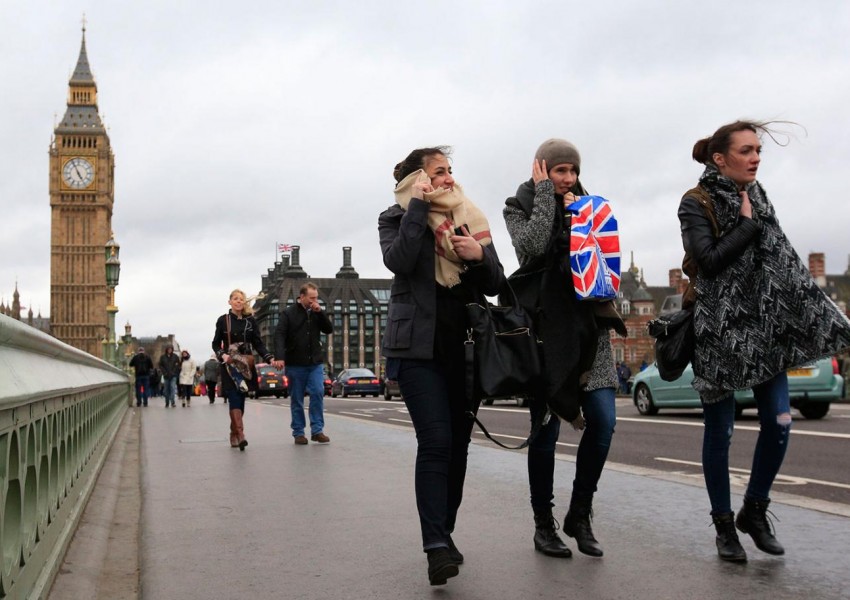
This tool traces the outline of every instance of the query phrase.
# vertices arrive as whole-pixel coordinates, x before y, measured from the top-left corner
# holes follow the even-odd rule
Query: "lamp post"
[[[120,360],[117,354],[115,335],[115,315],[118,311],[115,301],[115,289],[118,285],[120,273],[120,262],[119,257],[120,246],[114,239],[114,233],[105,245],[106,271],[106,282],[110,292],[109,301],[107,308],[108,318],[108,326],[106,350],[104,360],[117,367],[120,367]]]

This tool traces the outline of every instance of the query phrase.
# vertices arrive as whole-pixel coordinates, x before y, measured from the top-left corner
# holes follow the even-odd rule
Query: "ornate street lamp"
[[[114,233],[109,240],[104,246],[106,262],[105,264],[106,280],[107,286],[110,292],[109,303],[107,307],[108,319],[108,330],[107,334],[108,338],[104,360],[117,367],[121,366],[117,351],[115,336],[115,314],[119,311],[115,303],[115,289],[119,283],[120,269],[120,262],[119,257],[120,246],[114,239]]]

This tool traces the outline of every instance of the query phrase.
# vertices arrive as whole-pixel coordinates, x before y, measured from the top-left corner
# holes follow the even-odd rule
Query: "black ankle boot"
[[[450,558],[458,565],[462,564],[464,561],[464,557],[458,549],[454,543],[450,535],[449,535],[447,539],[449,554]]]
[[[717,551],[720,558],[725,561],[742,563],[747,561],[747,555],[739,540],[735,528],[734,513],[730,512],[711,516],[717,533],[716,541]]]
[[[535,550],[549,556],[568,558],[573,554],[560,538],[557,533],[558,526],[553,516],[551,509],[547,507],[546,509],[534,508],[535,533],[533,538]]]
[[[428,574],[430,585],[442,585],[446,584],[448,578],[458,575],[459,571],[457,563],[452,559],[448,548],[435,548],[427,551],[428,565]]]
[[[563,529],[565,534],[576,539],[579,551],[587,555],[597,557],[603,557],[603,551],[601,546],[593,533],[591,525],[592,512],[591,505],[592,499],[572,499],[570,509],[565,517]]]
[[[751,536],[758,549],[773,555],[784,555],[784,548],[775,537],[773,531],[772,523],[767,514],[770,500],[757,501],[746,498],[735,522],[738,530]]]

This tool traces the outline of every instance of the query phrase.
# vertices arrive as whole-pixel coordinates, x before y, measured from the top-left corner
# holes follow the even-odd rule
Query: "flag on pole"
[[[288,244],[278,243],[278,251],[282,253],[291,252],[292,250],[292,245]]]

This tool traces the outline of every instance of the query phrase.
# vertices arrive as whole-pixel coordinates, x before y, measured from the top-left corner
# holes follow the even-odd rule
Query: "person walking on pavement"
[[[131,359],[129,365],[135,370],[135,382],[136,406],[148,406],[148,402],[150,395],[150,375],[153,370],[153,363],[143,347],[139,347],[135,356]]]
[[[236,354],[253,362],[253,355],[255,351],[277,369],[283,369],[283,361],[275,360],[273,354],[268,351],[259,334],[259,329],[243,291],[236,289],[230,293],[228,302],[231,308],[228,312],[217,319],[211,348],[222,365],[228,365]],[[247,391],[242,391],[235,383],[228,369],[222,368],[221,383],[221,394],[229,404],[230,426],[230,445],[243,451],[248,444],[244,434],[244,410]],[[256,391],[256,377],[251,377],[247,382],[248,389]]]
[[[211,358],[204,363],[204,380],[206,384],[207,395],[209,399],[210,404],[214,403],[216,395],[216,387],[219,380],[219,363],[214,354]]]
[[[177,379],[180,373],[181,365],[180,359],[174,352],[173,345],[167,345],[164,354],[160,357],[159,366],[163,379],[163,393],[165,401],[165,407],[175,407],[175,399],[177,388]]]
[[[624,362],[620,362],[617,367],[617,374],[619,381],[619,392],[624,395],[629,395],[629,380],[632,374],[630,367]]]
[[[463,492],[473,420],[469,418],[465,386],[466,302],[479,302],[482,295],[497,295],[504,282],[504,273],[491,239],[489,223],[482,211],[469,200],[453,177],[446,147],[416,149],[394,168],[395,203],[378,217],[379,236],[384,264],[394,275],[382,347],[387,377],[397,381],[415,429],[417,441],[415,492],[424,550],[427,554],[429,584],[442,585],[457,574],[464,558],[452,540]]]
[[[503,214],[520,266],[518,273],[528,274],[526,289],[517,290],[520,300],[530,313],[537,315],[537,333],[541,340],[546,367],[538,389],[530,399],[531,423],[544,423],[529,444],[527,457],[530,497],[535,523],[534,546],[537,551],[550,556],[568,558],[573,554],[556,532],[558,527],[552,512],[555,448],[559,436],[561,419],[553,413],[546,421],[547,405],[557,406],[561,417],[569,422],[575,430],[583,431],[577,452],[575,474],[569,509],[564,519],[563,532],[576,540],[579,552],[601,558],[603,551],[591,528],[592,503],[608,454],[616,422],[615,390],[619,387],[610,338],[610,328],[625,336],[626,328],[611,302],[581,302],[577,300],[569,264],[571,222],[565,209],[579,196],[587,194],[579,179],[581,159],[578,149],[566,140],[553,138],[543,143],[537,150],[532,167],[532,178],[519,186],[515,196],[507,199]]]
[[[691,282],[683,295],[683,308],[692,310],[695,339],[692,386],[699,392],[705,418],[702,457],[704,476],[716,532],[716,548],[721,560],[746,563],[747,556],[735,529],[750,535],[758,549],[773,555],[784,555],[784,548],[776,538],[768,512],[771,487],[781,467],[789,444],[792,421],[786,370],[841,351],[850,346],[850,322],[818,286],[779,225],[773,205],[756,178],[761,159],[761,134],[774,138],[767,122],[737,121],[720,127],[714,134],[695,143],[691,157],[705,167],[697,186],[684,194],[678,210],[685,256],[682,267]],[[749,481],[737,519],[732,511],[730,494],[729,453],[735,418],[734,390],[753,388],[760,424]]]
[[[194,360],[192,360],[189,352],[184,349],[181,353],[181,363],[179,377],[179,393],[183,407],[191,406],[191,400],[194,390],[196,367]]]
[[[323,369],[325,354],[321,341],[321,334],[333,334],[333,325],[319,303],[318,288],[309,281],[301,286],[297,301],[282,311],[275,333],[275,354],[284,363],[289,383],[292,434],[296,445],[309,444],[305,434],[304,400],[305,392],[310,396],[309,410],[311,441],[323,444],[329,443],[330,439],[324,432],[323,399],[324,394]]]

